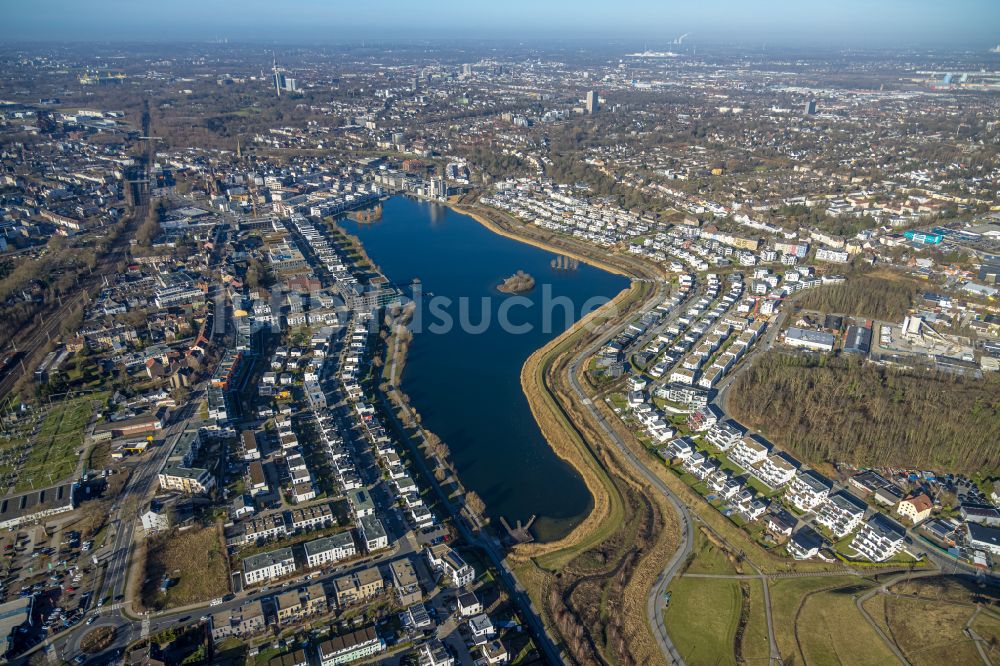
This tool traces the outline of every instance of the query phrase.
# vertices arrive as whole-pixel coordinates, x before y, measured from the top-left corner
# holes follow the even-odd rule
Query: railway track
[[[20,351],[20,359],[9,366],[0,380],[0,405],[5,400],[22,377],[33,370],[41,360],[51,341],[59,337],[61,324],[79,307],[86,307],[92,295],[100,291],[105,276],[115,275],[117,265],[128,257],[129,240],[133,237],[139,222],[144,219],[148,209],[148,203],[134,208],[124,229],[109,250],[103,254],[90,274],[81,277],[79,291],[72,296],[62,299],[61,304],[49,302],[46,309],[36,315],[30,325],[26,326],[10,341],[8,349]]]
[[[129,241],[133,237],[138,226],[148,213],[148,196],[138,198],[137,204],[132,207],[124,228],[108,250],[99,258],[96,266],[89,274],[79,279],[79,292],[58,304],[50,302],[42,312],[38,313],[30,325],[23,328],[10,342],[11,352],[15,349],[20,353],[19,361],[10,364],[0,379],[0,405],[2,405],[18,382],[26,373],[32,371],[41,360],[52,339],[58,338],[62,322],[78,307],[86,307],[90,300],[90,294],[99,292],[105,277],[114,274],[118,263],[128,258]],[[155,160],[155,141],[147,140],[144,154],[140,158],[145,181],[149,181],[151,167]],[[151,117],[146,99],[141,117],[142,137],[151,137]]]

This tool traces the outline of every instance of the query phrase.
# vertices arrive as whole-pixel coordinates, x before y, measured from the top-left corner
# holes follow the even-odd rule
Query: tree
[[[469,511],[478,517],[482,517],[485,515],[486,507],[484,502],[476,492],[471,490],[466,492],[465,497],[465,504]]]

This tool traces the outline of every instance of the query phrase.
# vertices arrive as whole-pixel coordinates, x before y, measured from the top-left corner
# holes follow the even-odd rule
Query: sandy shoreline
[[[637,277],[614,265],[572,250],[560,247],[554,244],[517,234],[502,227],[483,215],[462,206],[448,202],[443,204],[460,214],[470,217],[494,233],[546,251],[576,259],[599,269],[631,279]]]
[[[542,378],[536,376],[548,356],[561,345],[594,319],[601,317],[610,308],[617,308],[630,297],[638,283],[633,282],[630,286],[623,289],[608,303],[576,322],[568,329],[531,354],[522,367],[520,375],[522,390],[526,396],[534,419],[549,446],[558,457],[571,465],[584,481],[592,500],[592,508],[569,533],[557,540],[546,542],[538,541],[518,547],[516,557],[533,557],[545,552],[554,552],[578,543],[597,529],[609,516],[609,501],[603,484],[591,466],[596,463],[574,440],[574,434],[565,431],[551,432],[552,428],[562,428],[549,412],[553,408],[543,395],[549,393]],[[630,278],[637,277],[620,267],[540,240],[521,236],[500,226],[485,216],[460,206],[448,203],[450,209],[470,217],[494,233],[541,249],[573,258],[605,271]]]

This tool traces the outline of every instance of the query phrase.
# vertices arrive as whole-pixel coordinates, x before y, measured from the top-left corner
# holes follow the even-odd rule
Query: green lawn
[[[844,589],[821,592],[810,596],[803,602],[801,614],[797,620],[796,627],[805,662],[809,664],[869,664],[873,666],[894,663],[895,659],[892,653],[856,608],[852,592],[854,585]]]
[[[689,664],[735,664],[734,651],[734,640],[741,608],[741,595],[738,580],[682,578],[674,580],[670,587],[671,595],[670,604],[664,615],[664,623],[671,638],[684,661]]]
[[[767,662],[770,654],[770,645],[768,637],[763,591],[763,584],[758,580],[747,581],[750,586],[750,611],[742,642],[743,656],[748,664],[762,664]]]
[[[685,573],[731,574],[735,574],[736,570],[725,552],[717,547],[708,540],[700,530],[696,530],[695,557]]]

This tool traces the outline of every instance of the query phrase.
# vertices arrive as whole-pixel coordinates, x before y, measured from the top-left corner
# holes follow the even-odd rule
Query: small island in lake
[[[508,293],[521,293],[529,291],[535,286],[535,281],[533,277],[522,270],[518,270],[515,274],[506,279],[498,288],[501,292]]]

